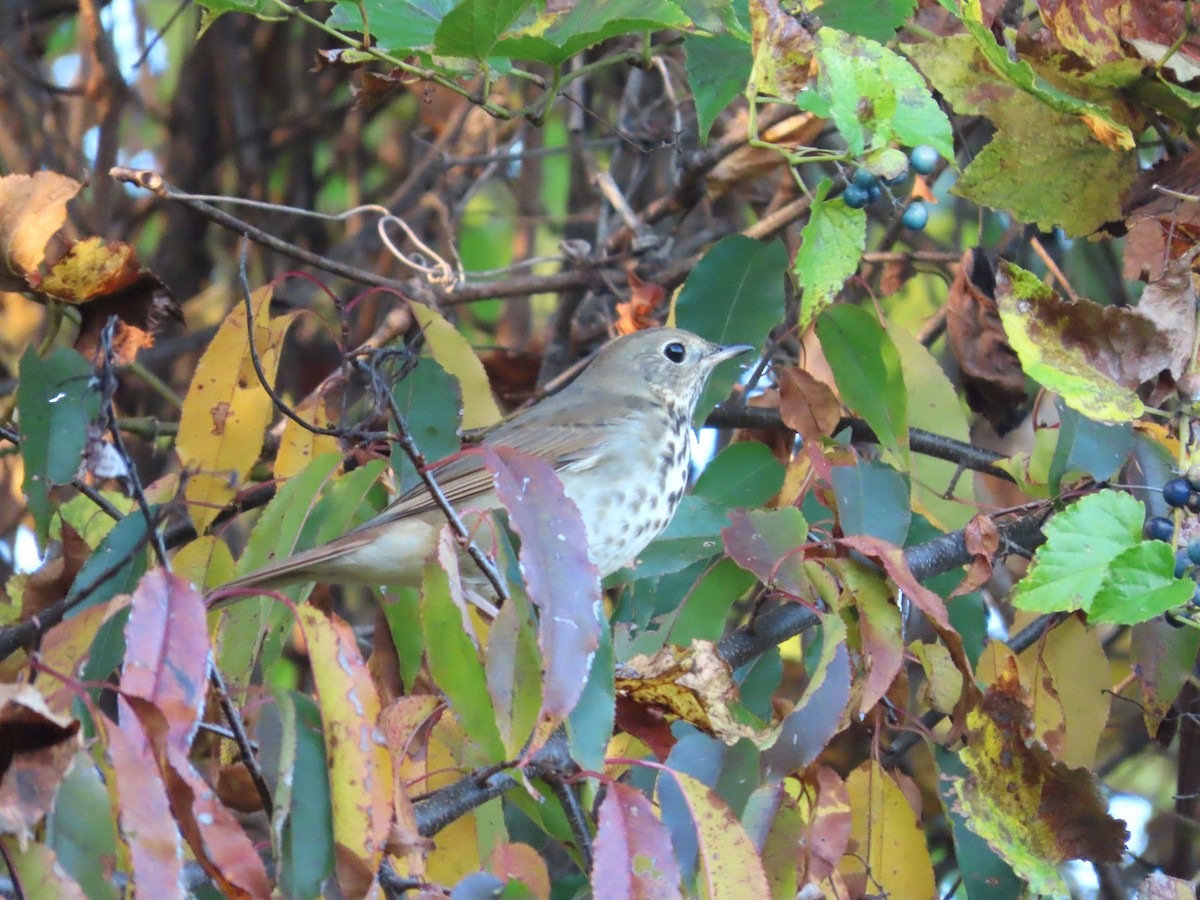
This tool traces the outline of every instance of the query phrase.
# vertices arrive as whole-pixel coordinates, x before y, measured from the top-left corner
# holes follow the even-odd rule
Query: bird
[[[655,327],[623,335],[604,346],[574,380],[554,395],[500,423],[483,438],[482,445],[508,447],[540,457],[552,465],[566,494],[578,507],[585,526],[589,556],[602,578],[630,563],[670,523],[684,493],[690,471],[692,417],[709,376],[717,365],[754,349],[750,344],[718,345],[688,331],[670,327]],[[209,608],[219,608],[246,595],[246,589],[272,590],[298,582],[418,585],[446,519],[422,483],[395,498],[380,514],[329,542],[279,560],[224,585]],[[462,453],[431,465],[430,473],[456,512],[471,511],[470,528],[481,514],[501,507],[491,474],[478,453]]]

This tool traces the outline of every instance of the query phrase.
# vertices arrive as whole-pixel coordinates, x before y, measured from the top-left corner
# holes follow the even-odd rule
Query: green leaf
[[[809,219],[801,233],[801,245],[797,251],[793,268],[803,292],[797,332],[802,334],[818,314],[832,303],[848,278],[856,272],[865,249],[866,235],[866,211],[847,207],[840,197],[831,201],[825,200],[833,182],[826,178],[822,180],[815,193]]]
[[[743,569],[733,559],[722,560],[710,569],[685,597],[669,627],[669,641],[677,646],[688,646],[694,640],[718,640],[724,633],[729,612],[735,602],[745,594],[758,580],[753,574]]]
[[[1090,620],[1128,624],[1141,621],[1187,601],[1196,587],[1190,579],[1174,579],[1174,556],[1169,546],[1162,542],[1141,540],[1145,511],[1144,505],[1125,492],[1105,490],[1086,496],[1050,520],[1045,529],[1046,543],[1037,551],[1032,569],[1018,584],[1011,601],[1018,608],[1040,613],[1081,609],[1088,611]]]
[[[879,148],[895,142],[911,146],[928,143],[947,159],[953,159],[953,139],[949,121],[934,99],[924,79],[908,61],[875,41],[824,26],[815,35],[815,56],[818,66],[817,91],[831,102],[830,114],[854,156],[860,156],[869,148]]]
[[[717,116],[733,100],[745,91],[751,72],[752,58],[749,46],[733,35],[726,33],[712,37],[705,37],[693,34],[685,37],[686,69],[696,108],[697,124],[701,142],[706,143],[709,132]]]
[[[666,530],[641,553],[634,568],[621,570],[612,577],[613,582],[645,579],[679,571],[699,560],[709,558],[720,551],[720,531],[727,523],[725,516],[727,509],[724,505],[699,497],[685,495]]]
[[[276,772],[275,810],[272,826],[280,887],[284,896],[302,898],[314,898],[322,895],[321,887],[334,870],[334,845],[331,823],[332,807],[320,713],[315,702],[308,696],[294,692],[276,691],[275,696],[280,718],[280,742]]]
[[[510,597],[501,607],[489,632],[485,664],[487,684],[498,727],[509,758],[517,758],[536,726],[541,699],[541,656],[538,650],[536,625],[527,599],[521,590],[510,590]]]
[[[325,24],[342,31],[364,33],[363,16],[369,24],[369,31],[380,49],[393,53],[399,50],[427,49],[432,46],[437,29],[442,21],[455,5],[453,0],[360,0],[340,0]]]
[[[393,387],[393,395],[416,445],[429,464],[460,451],[459,431],[462,409],[462,399],[458,381],[433,358],[422,357],[412,372]],[[418,483],[419,477],[411,462],[397,443],[392,449],[391,462],[393,472],[397,473],[398,492],[403,493]]]
[[[381,609],[387,621],[389,631],[399,659],[400,677],[407,690],[412,691],[422,665],[424,650],[423,635],[420,629],[414,628],[412,624],[418,620],[420,612],[420,594],[418,589],[404,586],[389,586],[381,602]]]
[[[969,426],[957,392],[935,357],[911,332],[889,321],[886,330],[900,356],[908,400],[908,422],[910,428],[919,428],[970,444]],[[913,511],[921,512],[945,532],[962,528],[977,511],[974,478],[963,477],[955,463],[924,455],[912,455],[911,460],[911,502]],[[953,483],[954,491],[951,497],[944,496]]]
[[[977,155],[953,190],[976,203],[1011,211],[1020,220],[1038,224],[1044,231],[1060,225],[1069,236],[1088,235],[1105,222],[1121,218],[1120,197],[1136,176],[1136,154],[1115,152],[1099,140],[1089,125],[1108,116],[1104,108],[1069,97],[1036,78],[1025,62],[1008,65],[1006,51],[983,29],[992,48],[985,56],[975,38],[963,34],[905,46],[905,50],[958,114],[987,116],[997,127],[996,137]]]
[[[615,719],[614,649],[611,629],[606,627],[600,630],[599,643],[593,658],[586,685],[579,701],[568,717],[567,728],[571,756],[582,768],[603,772],[605,758]]]
[[[843,403],[867,422],[878,437],[885,454],[899,471],[909,471],[907,397],[899,354],[891,340],[873,315],[858,306],[836,305],[825,310],[817,319],[816,332],[833,373]]]
[[[832,469],[832,484],[837,500],[839,521],[845,535],[868,535],[880,538],[898,546],[905,545],[911,519],[908,480],[892,467],[866,461],[861,461],[855,466],[837,466]]]
[[[1168,338],[1148,319],[1128,309],[1100,306],[1090,301],[1065,301],[1030,272],[1003,261],[996,274],[996,299],[1004,329],[1028,376],[1061,395],[1065,403],[1094,421],[1129,421],[1141,416],[1145,407],[1133,388],[1164,369],[1170,350]]]
[[[778,493],[783,484],[785,469],[766,445],[755,441],[745,441],[729,445],[710,461],[693,488],[692,494],[732,508],[760,507]]]
[[[39,540],[45,541],[52,516],[49,492],[54,485],[70,483],[80,465],[87,440],[87,427],[100,413],[100,397],[90,384],[92,368],[80,354],[68,348],[58,348],[42,359],[31,345],[20,362],[17,407],[21,431],[21,450],[24,467],[23,489],[33,515]]]
[[[710,249],[691,272],[678,297],[675,310],[676,324],[717,343],[745,343],[761,345],[772,328],[782,319],[784,308],[784,275],[787,264],[787,252],[781,241],[762,242],[740,235],[731,235],[721,240]],[[712,375],[697,407],[695,421],[703,421],[718,401],[726,397],[737,380],[737,368],[723,365]]]
[[[916,0],[826,0],[819,6],[819,15],[823,26],[862,36],[881,43],[891,40],[897,30],[911,14],[916,4]]]
[[[421,609],[429,671],[439,688],[446,694],[449,703],[471,740],[480,747],[489,761],[497,762],[505,758],[505,748],[496,724],[484,669],[474,644],[463,627],[463,615],[451,596],[448,575],[437,561],[433,560],[426,567]]]
[[[501,34],[527,9],[533,5],[533,0],[464,0],[444,16],[434,35],[434,52],[440,55],[462,57],[483,61],[490,56]]]
[[[89,900],[116,900],[122,895],[112,883],[110,865],[117,853],[115,824],[108,791],[98,768],[82,749],[58,788],[54,803],[46,818],[46,845],[56,853],[58,862],[80,886]],[[26,885],[27,896],[37,896],[37,886]]]
[[[594,2],[579,2],[539,16],[535,21],[496,45],[495,53],[514,59],[526,59],[557,65],[579,52],[612,37],[633,32],[675,28],[684,29],[691,25],[691,20],[673,3],[663,0],[594,0]]]
[[[1089,624],[1133,625],[1153,618],[1172,608],[1181,606],[1190,600],[1196,588],[1195,582],[1189,578],[1176,579],[1174,575],[1175,557],[1171,546],[1161,541],[1145,541],[1117,555],[1108,567],[1101,585],[1088,611]]]
[[[71,609],[65,617],[70,618],[91,607],[107,601],[118,594],[131,592],[145,571],[147,551],[146,545],[148,533],[146,518],[139,510],[126,516],[114,526],[84,563],[68,593],[68,599],[79,598],[87,591],[87,597]]]
[[[1062,476],[1072,469],[1081,470],[1098,482],[1110,479],[1127,460],[1134,446],[1134,432],[1131,422],[1112,425],[1093,421],[1062,403],[1060,397],[1059,408],[1059,435],[1049,477],[1049,485],[1053,494],[1059,493]]]

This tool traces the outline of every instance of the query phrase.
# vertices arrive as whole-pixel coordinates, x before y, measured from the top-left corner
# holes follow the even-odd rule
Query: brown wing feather
[[[484,440],[484,445],[508,447],[530,453],[556,462],[556,472],[594,456],[596,441],[594,428],[554,423],[532,423],[526,418],[518,430],[502,426]],[[430,471],[451,505],[469,505],[471,499],[485,494],[494,487],[493,475],[483,466],[482,457],[476,453],[466,453]],[[348,536],[376,526],[432,511],[437,506],[423,484],[418,484],[399,497],[378,515],[349,532]]]

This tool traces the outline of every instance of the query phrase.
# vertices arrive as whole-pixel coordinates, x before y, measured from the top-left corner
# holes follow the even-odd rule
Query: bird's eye
[[[686,356],[686,349],[682,343],[678,342],[671,342],[664,346],[663,351],[664,356],[672,362],[677,364],[683,362]]]

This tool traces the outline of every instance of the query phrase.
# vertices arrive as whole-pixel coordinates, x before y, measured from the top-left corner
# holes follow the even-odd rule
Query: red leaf
[[[595,841],[591,880],[595,900],[668,900],[681,897],[679,886],[680,876],[668,830],[658,817],[649,799],[635,788],[614,782],[608,788],[599,813],[599,826]]]
[[[497,495],[507,509],[512,527],[521,536],[520,562],[529,597],[539,611],[539,639],[543,669],[543,697],[535,746],[572,711],[583,690],[599,640],[599,613],[602,601],[599,573],[589,558],[585,527],[576,505],[566,496],[557,475],[545,460],[507,447],[481,447],[484,464],[495,475]]]
[[[194,769],[187,757],[188,748],[177,744],[173,738],[175,729],[158,708],[140,699],[120,697],[118,701],[122,728],[128,732],[135,722],[147,744],[146,755],[153,754],[157,761],[161,784],[165,787],[171,814],[200,865],[218,884],[227,897],[271,897],[271,885],[264,866],[251,841],[235,817],[219,800],[215,792]],[[129,796],[123,795],[129,806]]]
[[[107,740],[107,756],[114,774],[118,822],[129,852],[130,881],[138,886],[139,893],[147,897],[172,897],[178,895],[182,877],[183,855],[181,836],[172,814],[166,790],[138,718],[125,706],[128,713],[120,726],[100,717]]]
[[[122,693],[129,698],[139,698],[159,709],[169,725],[168,741],[186,754],[206,697],[210,646],[203,595],[184,580],[161,569],[151,569],[141,580],[132,598],[130,616],[125,628],[126,649],[121,684]]]

